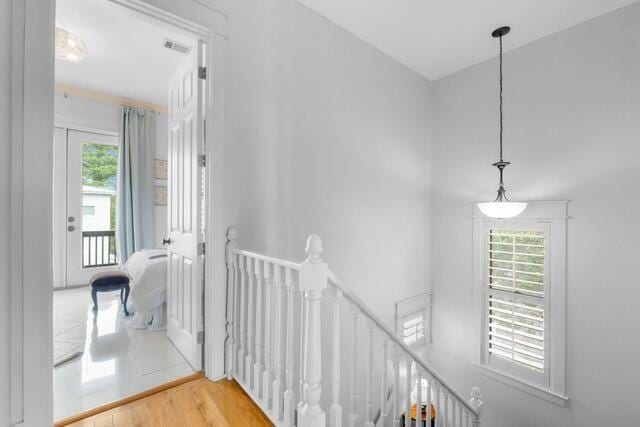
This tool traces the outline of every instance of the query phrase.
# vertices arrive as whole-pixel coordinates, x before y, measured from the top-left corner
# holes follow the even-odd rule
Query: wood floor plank
[[[206,384],[195,384],[189,386],[188,390],[192,398],[196,403],[199,410],[206,420],[216,420],[215,426],[216,425],[223,427],[232,426],[207,392],[206,388]]]
[[[176,425],[177,421],[168,413],[161,397],[152,396],[147,399],[146,404],[149,410],[151,418],[152,425],[159,427],[170,427]]]
[[[213,384],[215,386],[220,387],[227,397],[234,402],[234,406],[241,408],[241,414],[248,422],[252,422],[257,426],[271,426],[272,424],[268,419],[239,385],[235,381],[221,380]]]
[[[105,411],[66,425],[68,427],[195,427],[273,426],[268,418],[235,381],[221,380],[217,382],[212,382],[205,378],[199,378]]]
[[[108,415],[108,416],[101,418],[95,420],[94,425],[96,427],[114,427],[113,417],[112,415]]]
[[[204,391],[216,405],[222,414],[223,418],[232,426],[240,425],[244,425],[247,423],[247,419],[242,415],[243,409],[239,410],[234,401],[230,399],[216,383],[212,383],[207,385]]]
[[[198,404],[193,394],[186,386],[185,389],[181,390],[179,394],[181,404],[185,414],[193,427],[205,427],[217,425],[212,418],[208,418],[206,412],[202,410],[203,408]]]
[[[145,400],[141,400],[136,402],[129,406],[129,411],[133,427],[141,427],[152,426],[152,418],[148,410]]]

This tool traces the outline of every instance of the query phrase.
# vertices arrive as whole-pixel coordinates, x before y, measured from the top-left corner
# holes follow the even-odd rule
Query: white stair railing
[[[374,426],[410,427],[415,424],[417,401],[425,408],[420,426],[453,427],[479,427],[482,402],[479,388],[473,387],[469,402],[456,391],[430,366],[395,334],[356,296],[344,286],[321,259],[322,243],[318,236],[312,234],[307,240],[306,252],[309,256],[303,263],[238,248],[237,229],[230,227],[227,234],[227,304],[226,377],[236,380],[276,425],[309,427]],[[330,369],[329,375],[323,373],[323,368]],[[322,384],[329,389],[323,395]],[[343,381],[343,371],[348,377]]]

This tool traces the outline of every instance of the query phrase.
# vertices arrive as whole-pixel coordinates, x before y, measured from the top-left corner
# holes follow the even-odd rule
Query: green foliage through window
[[[94,144],[85,142],[83,145],[83,185],[107,188],[114,190],[116,189],[118,154],[118,148],[110,145]]]
[[[83,185],[101,188],[106,188],[115,191],[117,182],[118,156],[118,150],[117,146],[89,143],[91,142],[84,142],[82,156],[82,173]],[[116,211],[116,197],[112,196],[110,202],[110,229],[115,231]]]

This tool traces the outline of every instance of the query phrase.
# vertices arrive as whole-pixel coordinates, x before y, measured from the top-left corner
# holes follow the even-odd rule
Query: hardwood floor
[[[221,380],[216,382],[212,382],[205,378],[200,378],[130,403],[120,406],[69,425],[71,427],[129,427],[136,426],[171,427],[175,426],[186,427],[213,426],[273,426],[269,420],[235,381]]]

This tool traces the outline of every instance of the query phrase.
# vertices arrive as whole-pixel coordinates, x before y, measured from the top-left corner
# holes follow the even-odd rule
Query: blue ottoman
[[[118,270],[111,271],[107,271],[94,274],[90,280],[93,304],[93,310],[97,313],[98,308],[97,299],[97,292],[106,292],[120,290],[120,298],[122,303],[123,303],[125,316],[129,315],[127,308],[127,302],[130,290],[128,275]]]

